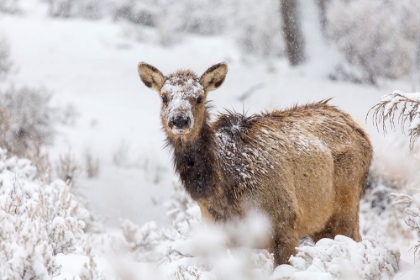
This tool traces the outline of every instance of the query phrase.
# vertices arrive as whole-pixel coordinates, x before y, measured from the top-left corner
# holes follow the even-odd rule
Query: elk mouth
[[[191,129],[187,127],[185,128],[178,128],[174,126],[174,127],[171,128],[171,132],[175,135],[177,135],[181,136],[186,135],[190,133]]]

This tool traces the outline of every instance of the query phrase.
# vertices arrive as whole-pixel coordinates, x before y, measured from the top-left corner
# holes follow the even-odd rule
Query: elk
[[[249,116],[229,111],[220,115],[211,123],[206,100],[208,93],[220,87],[224,81],[228,70],[227,63],[220,63],[210,67],[200,78],[190,70],[180,70],[165,76],[155,67],[142,62],[137,65],[141,81],[149,88],[158,92],[162,100],[161,119],[169,147],[173,147],[173,158],[174,166],[186,190],[199,205],[203,218],[215,222],[224,222],[243,218],[251,208],[265,213],[270,220],[272,231],[266,248],[274,254],[275,265],[287,263],[291,255],[295,254],[300,238],[309,235],[315,243],[322,238],[332,238],[339,234],[361,241],[359,230],[359,202],[365,185],[372,156],[372,148],[368,135],[351,116],[334,107],[327,104],[328,100]]]

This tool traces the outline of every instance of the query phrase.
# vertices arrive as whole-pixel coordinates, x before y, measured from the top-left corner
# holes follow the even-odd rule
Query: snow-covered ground
[[[174,175],[169,152],[163,149],[164,138],[159,119],[160,99],[140,82],[137,72],[137,62],[144,61],[155,66],[166,74],[181,68],[189,68],[200,74],[213,64],[226,60],[229,66],[229,73],[221,89],[210,94],[216,111],[226,108],[251,113],[334,97],[330,103],[350,113],[363,123],[369,109],[379,101],[380,97],[395,90],[411,91],[407,81],[382,82],[378,87],[330,81],[327,76],[337,58],[335,51],[324,45],[320,36],[311,25],[314,9],[305,9],[304,26],[310,47],[307,64],[292,69],[284,58],[269,62],[247,57],[237,50],[232,41],[225,37],[187,36],[180,42],[171,47],[163,47],[157,44],[136,41],[133,27],[122,22],[116,23],[109,20],[51,19],[46,16],[46,6],[29,0],[25,3],[23,15],[0,15],[0,35],[4,35],[10,43],[15,70],[9,79],[19,85],[44,86],[53,92],[53,103],[62,106],[72,103],[79,113],[74,126],[60,126],[54,145],[48,148],[51,161],[56,162],[62,154],[71,151],[82,165],[87,152],[100,160],[100,175],[90,180],[82,173],[77,179],[77,189],[85,198],[93,212],[105,219],[105,229],[93,244],[98,244],[96,255],[100,268],[121,279],[153,279],[145,274],[155,270],[155,264],[146,261],[159,261],[167,269],[161,273],[174,279],[195,279],[193,275],[201,275],[201,279],[216,279],[216,272],[225,271],[225,279],[229,279],[229,269],[244,266],[235,257],[225,256],[210,269],[205,259],[184,257],[182,249],[197,246],[212,233],[200,234],[190,240],[191,234],[178,231],[187,225],[170,226],[174,220],[168,219],[163,204],[172,199]],[[416,240],[400,238],[391,239],[399,249],[386,243],[391,241],[386,237],[374,239],[368,237],[359,245],[343,237],[311,247],[302,247],[300,255],[295,258],[296,267],[279,267],[272,275],[269,256],[262,252],[253,252],[251,263],[259,270],[253,274],[276,279],[310,267],[306,252],[313,260],[312,269],[295,275],[296,279],[333,279],[331,275],[347,279],[359,269],[364,270],[364,279],[385,279],[398,271],[401,279],[416,279],[413,252],[409,250]],[[371,137],[378,157],[382,156],[398,161],[403,159],[399,145],[403,136],[391,133],[385,136],[368,122],[365,126]],[[62,274],[57,279],[70,279],[79,272],[88,258],[77,250],[72,255],[57,255],[57,262],[62,265]],[[138,240],[146,240],[145,233],[155,233],[152,249],[142,249],[133,245]],[[335,255],[336,259],[326,259],[315,253],[318,247],[331,248],[328,254]],[[108,244],[119,244],[114,251],[130,251],[132,255],[119,252],[117,260],[111,255]],[[244,100],[239,98],[256,84],[259,88]],[[390,272],[374,271],[377,267],[359,264],[374,263]],[[181,265],[188,268],[183,275],[174,276]],[[198,220],[197,207],[192,205],[190,215]],[[397,260],[392,258],[398,250],[401,254],[400,265],[396,265]],[[153,31],[144,27],[143,36],[153,36]],[[352,255],[351,260],[344,261],[343,254],[349,251]],[[316,271],[316,264],[321,264],[329,269]],[[125,239],[121,236],[120,223],[127,219],[123,224]],[[202,246],[202,251],[210,250],[208,246]],[[196,230],[197,224],[187,226]],[[134,237],[130,243],[130,231]],[[220,246],[216,239],[214,246]]]

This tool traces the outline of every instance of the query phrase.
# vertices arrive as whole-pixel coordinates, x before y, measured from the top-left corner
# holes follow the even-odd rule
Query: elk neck
[[[217,144],[215,135],[213,130],[210,126],[208,122],[209,117],[207,113],[203,121],[203,124],[197,136],[193,139],[189,139],[185,140],[168,138],[168,141],[173,148],[174,154],[174,165],[187,191],[194,200],[203,199],[208,199],[217,195],[221,180],[221,173],[219,159],[217,155]]]

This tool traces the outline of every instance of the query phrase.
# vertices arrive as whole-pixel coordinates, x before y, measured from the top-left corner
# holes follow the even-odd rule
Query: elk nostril
[[[175,125],[177,128],[181,129],[187,126],[189,122],[189,117],[186,118],[181,116],[177,116],[177,118],[176,116],[172,122],[174,126]]]

